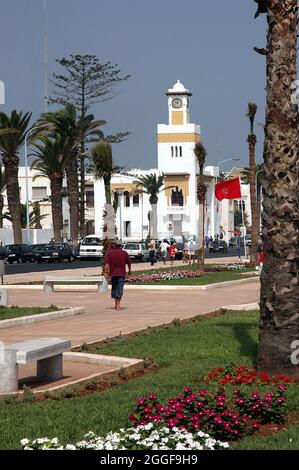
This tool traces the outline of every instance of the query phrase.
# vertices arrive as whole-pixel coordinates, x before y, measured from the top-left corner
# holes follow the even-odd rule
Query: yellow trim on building
[[[127,191],[130,193],[136,191],[137,187],[137,184],[133,183],[114,183],[112,184],[111,185],[111,191],[112,193],[121,188],[124,190],[122,191]],[[139,190],[141,187],[142,186],[139,186]]]
[[[165,193],[167,197],[167,205],[170,206],[171,204],[171,198],[172,190],[177,186],[179,190],[182,190],[184,198],[184,205],[187,205],[187,198],[189,195],[189,175],[166,175],[164,181],[165,187],[170,186],[174,186],[174,188],[170,188],[166,189]]]
[[[162,134],[158,134],[158,143],[187,142],[192,142],[197,143],[195,142],[200,142],[200,135],[195,133],[160,133]]]
[[[172,125],[182,125],[184,124],[183,119],[183,111],[173,111],[172,114]]]

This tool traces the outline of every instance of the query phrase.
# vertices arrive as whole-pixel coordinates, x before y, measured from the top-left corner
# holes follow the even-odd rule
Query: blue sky
[[[246,142],[249,126],[246,114],[248,101],[255,101],[258,106],[256,133],[258,137],[257,162],[262,160],[264,110],[265,100],[265,58],[255,53],[253,47],[264,47],[266,39],[266,18],[264,14],[254,21],[256,6],[254,0],[150,0],[48,0],[49,66],[49,75],[59,70],[55,59],[78,53],[94,54],[103,62],[108,61],[119,66],[123,74],[131,74],[132,78],[118,87],[119,94],[112,100],[94,106],[92,110],[96,118],[105,119],[108,123],[103,130],[107,133],[128,130],[132,132],[126,142],[113,146],[114,157],[117,163],[127,168],[136,167],[144,168],[157,167],[156,123],[167,123],[168,116],[166,90],[179,79],[193,94],[191,101],[191,121],[201,125],[203,142],[208,150],[207,164],[215,164],[221,160],[236,156],[240,157],[240,165],[248,166],[248,147]],[[6,104],[0,108],[7,113],[14,109],[32,112],[35,119],[43,109],[43,51],[42,0],[2,0],[0,16],[0,79],[6,83]],[[228,169],[232,164],[227,164],[221,168]]]

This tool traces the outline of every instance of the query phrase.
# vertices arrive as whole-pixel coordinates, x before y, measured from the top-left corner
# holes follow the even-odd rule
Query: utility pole
[[[48,100],[49,96],[48,91],[48,39],[47,18],[47,0],[43,0],[43,13],[44,35],[44,99],[43,97],[44,105],[44,113],[48,112]]]

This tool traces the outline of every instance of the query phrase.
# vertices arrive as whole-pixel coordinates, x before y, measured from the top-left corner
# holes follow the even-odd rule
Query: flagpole
[[[243,233],[243,239],[244,245],[245,257],[247,260],[247,253],[246,244],[245,227],[244,214],[243,205],[243,201],[241,197],[241,209],[242,217]],[[241,181],[239,177],[240,183],[240,188],[241,186]]]

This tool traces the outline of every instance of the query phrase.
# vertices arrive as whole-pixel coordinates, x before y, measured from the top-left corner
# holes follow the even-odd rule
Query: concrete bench
[[[37,362],[37,377],[41,380],[60,380],[63,376],[63,352],[67,351],[71,349],[71,341],[58,338],[43,338],[24,341],[15,343],[5,346],[0,365],[0,393],[6,393],[18,391],[18,364],[26,364],[35,361]]]
[[[51,276],[47,276],[44,280],[44,289],[43,289],[45,293],[53,292],[54,290],[54,284],[61,283],[80,283],[85,282],[97,284],[99,293],[103,282],[103,276],[91,277],[84,276],[78,277],[63,277]]]

